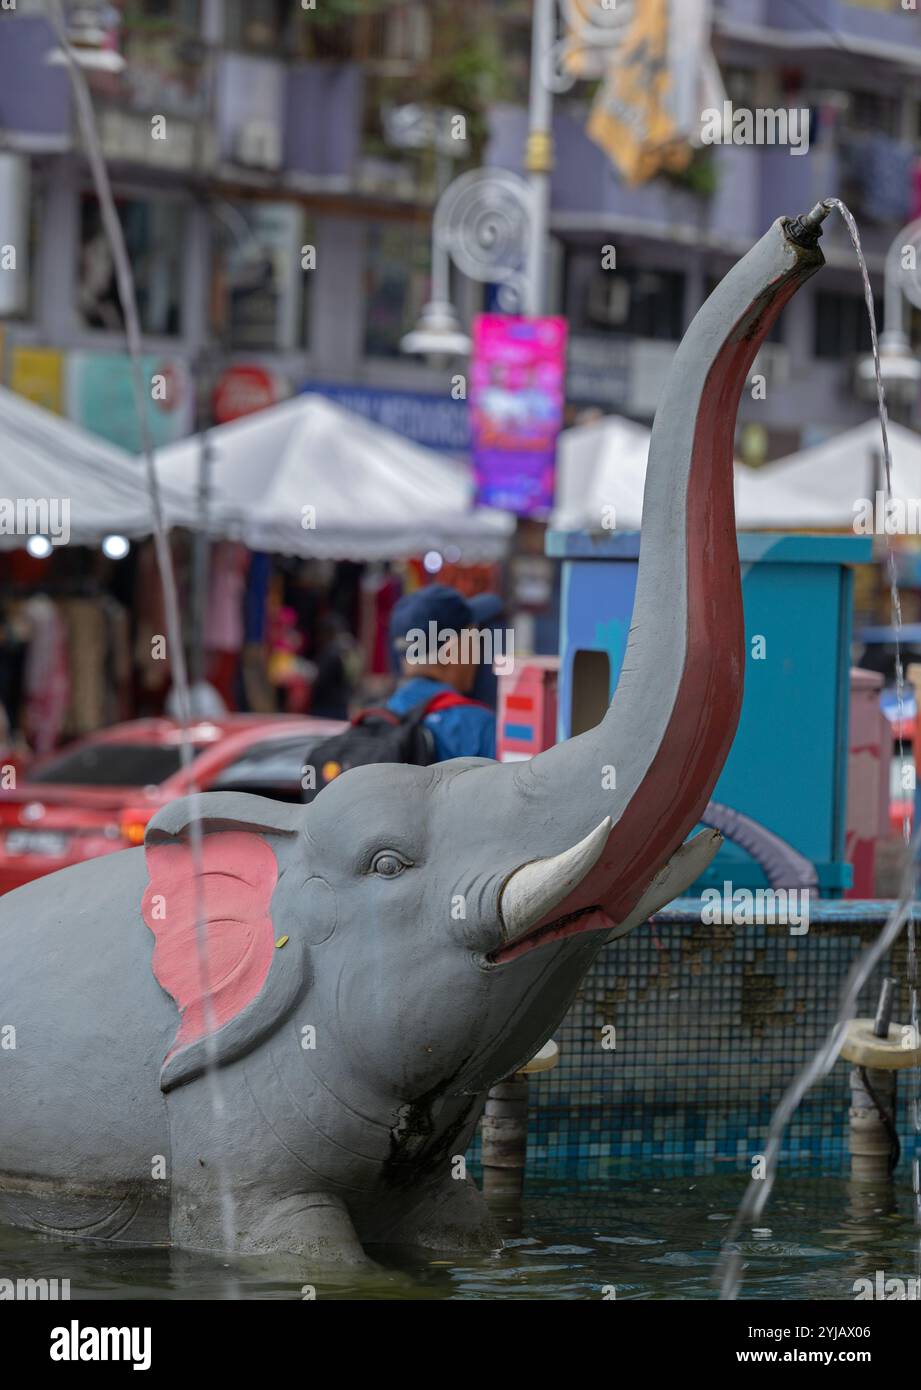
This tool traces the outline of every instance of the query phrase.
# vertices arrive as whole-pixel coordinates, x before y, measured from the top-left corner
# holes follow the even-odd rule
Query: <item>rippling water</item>
[[[506,1245],[499,1253],[459,1259],[387,1253],[388,1268],[377,1274],[316,1283],[317,1297],[357,1299],[579,1299],[611,1297],[618,1299],[715,1299],[713,1274],[720,1245],[744,1187],[746,1174],[692,1176],[659,1173],[591,1181],[530,1181],[519,1220],[504,1217]],[[907,1280],[915,1272],[911,1191],[904,1179],[891,1191],[853,1187],[839,1174],[815,1175],[780,1175],[770,1208],[770,1226],[745,1232],[740,1243],[744,1266],[743,1298],[825,1300],[854,1298],[854,1281],[881,1271]],[[56,1243],[0,1227],[0,1277],[70,1278],[72,1298],[115,1299],[302,1298],[302,1285],[269,1272],[230,1268],[219,1260],[159,1250],[124,1250],[73,1243]]]

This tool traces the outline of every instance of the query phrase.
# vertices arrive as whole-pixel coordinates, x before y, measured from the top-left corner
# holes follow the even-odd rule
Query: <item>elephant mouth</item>
[[[560,916],[550,922],[538,926],[522,936],[500,947],[487,958],[491,965],[504,965],[538,948],[594,931],[605,931],[613,929],[615,925],[601,906],[596,904]]]
[[[579,843],[552,857],[531,861],[514,870],[502,886],[499,896],[499,914],[502,930],[502,941],[486,959],[490,965],[503,965],[542,946],[553,944],[588,931],[611,929],[615,925],[598,903],[575,906],[574,896],[600,859],[612,828],[611,818],[606,818]]]

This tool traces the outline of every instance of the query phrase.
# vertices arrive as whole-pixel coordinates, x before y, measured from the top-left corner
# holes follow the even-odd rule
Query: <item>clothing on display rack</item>
[[[22,724],[35,755],[41,756],[51,751],[59,740],[64,724],[71,691],[69,655],[66,626],[55,603],[45,595],[35,595],[25,601],[23,606],[31,634],[24,667]]]

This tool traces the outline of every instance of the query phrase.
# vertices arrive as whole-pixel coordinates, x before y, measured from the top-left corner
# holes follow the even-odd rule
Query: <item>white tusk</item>
[[[567,898],[599,860],[612,827],[611,817],[605,817],[598,827],[577,844],[555,856],[527,863],[513,873],[502,888],[499,903],[506,943],[512,942],[527,934],[541,919]]]
[[[681,846],[657,874],[627,918],[605,937],[608,942],[618,939],[645,922],[688,888],[710,864],[723,842],[723,835],[718,831],[707,828]]]

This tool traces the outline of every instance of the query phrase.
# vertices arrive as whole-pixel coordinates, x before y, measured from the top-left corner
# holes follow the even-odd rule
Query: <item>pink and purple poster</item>
[[[478,503],[508,510],[524,516],[546,517],[552,507],[556,442],[563,422],[567,324],[562,316],[533,317],[487,314],[475,318],[470,397],[473,462],[476,474]]]

